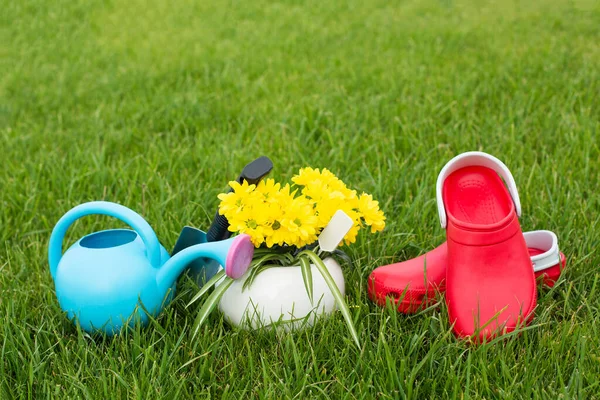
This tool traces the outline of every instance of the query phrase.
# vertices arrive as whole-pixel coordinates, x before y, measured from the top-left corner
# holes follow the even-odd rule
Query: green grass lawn
[[[0,7],[0,398],[119,398],[282,398],[595,398],[600,391],[600,254],[600,96],[600,3],[594,0],[486,1],[254,1],[5,1]],[[374,194],[388,217],[387,229],[379,236],[362,232],[356,244],[348,249],[355,266],[346,270],[347,296],[364,350],[355,347],[340,313],[303,332],[284,334],[233,330],[215,312],[194,342],[189,341],[195,311],[184,308],[196,289],[190,279],[180,281],[176,299],[152,326],[109,339],[82,334],[60,313],[47,263],[47,244],[53,224],[70,208],[87,200],[112,200],[140,212],[154,228],[165,248],[171,249],[183,224],[207,229],[218,202],[216,196],[247,162],[264,153],[274,161],[273,178],[286,181],[302,166],[327,167],[352,187]],[[528,330],[491,345],[475,347],[453,337],[443,301],[417,315],[407,316],[376,307],[367,299],[366,278],[375,266],[420,255],[445,240],[435,208],[435,180],[440,169],[454,154],[479,149],[501,158],[511,168],[521,193],[523,230],[550,229],[557,233],[569,267],[555,288],[540,290],[535,321]],[[122,225],[106,217],[87,217],[69,231],[67,245],[90,231]]]

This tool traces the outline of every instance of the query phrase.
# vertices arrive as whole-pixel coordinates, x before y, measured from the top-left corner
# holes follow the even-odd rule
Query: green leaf
[[[280,246],[274,246],[271,248],[263,248],[263,247],[255,249],[254,253],[256,257],[257,255],[260,256],[264,254],[280,254],[289,253],[293,251],[294,251],[295,247],[293,246],[284,247]]]
[[[257,273],[258,266],[251,266],[248,271],[248,276],[244,282],[242,287],[242,291],[246,289],[249,285],[251,285],[255,278]]]
[[[251,269],[248,277],[244,283],[242,287],[242,290],[244,290],[251,285],[259,274],[265,270],[271,268],[276,267],[280,267],[280,265],[276,264],[267,264],[263,265],[257,266]]]
[[[286,260],[288,264],[286,265],[291,266],[295,265],[295,260],[296,260],[292,253],[286,253],[285,255],[287,259],[288,260]]]
[[[211,294],[205,302],[199,312],[194,323],[193,329],[192,340],[195,338],[200,328],[204,322],[219,302],[225,292],[231,285],[235,280],[227,276],[223,281]]]
[[[299,257],[299,261],[301,268],[302,275],[305,287],[307,291],[308,296],[312,306],[313,302],[313,285],[312,272],[310,262],[307,256]]]
[[[300,253],[299,256],[306,255],[315,265],[323,277],[330,289],[344,317],[351,335],[360,350],[361,347],[355,327],[348,307],[339,289],[322,260],[311,250],[305,250]]]
[[[207,282],[206,282],[200,290],[191,300],[186,306],[186,308],[188,307],[195,302],[201,297],[212,287],[225,275],[225,270],[221,270],[216,274]]]
[[[284,266],[287,261],[287,257],[285,255],[276,253],[270,253],[258,258],[255,257],[251,264],[251,267],[259,266],[263,264],[268,261],[278,261],[283,264]]]
[[[257,275],[265,269],[277,266],[289,265],[288,262],[288,258],[285,254],[277,253],[269,253],[256,259],[256,252],[255,257],[251,264],[248,272],[248,276],[246,280],[243,285],[242,290],[244,290],[251,285],[254,281]],[[263,268],[267,262],[278,262],[278,264],[270,264],[265,268]]]
[[[332,257],[333,255],[338,261],[342,259],[343,265],[350,266],[351,266],[352,262],[352,260],[343,250],[337,249],[331,253]]]
[[[262,265],[258,265],[254,266],[249,269],[248,276],[245,281],[243,285],[242,290],[244,290],[253,283],[258,273],[261,269]]]

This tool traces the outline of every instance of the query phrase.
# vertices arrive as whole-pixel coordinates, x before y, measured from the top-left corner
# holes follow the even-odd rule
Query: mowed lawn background
[[[592,0],[488,1],[478,0],[330,1],[4,1],[0,10],[0,397],[59,398],[316,398],[599,398],[600,389],[600,269],[600,138],[600,3]],[[143,214],[168,250],[186,223],[206,230],[218,203],[217,196],[249,160],[267,154],[276,164],[271,176],[286,181],[302,166],[327,167],[355,189],[372,193],[388,216],[386,231],[379,235],[362,234],[348,251],[355,265],[346,269],[347,297],[364,348],[360,352],[351,341],[340,313],[298,334],[232,330],[216,312],[192,343],[189,330],[198,308],[184,308],[196,289],[190,279],[179,280],[177,298],[153,324],[110,339],[81,333],[60,313],[47,263],[47,243],[54,224],[71,207],[90,200],[116,201]],[[435,180],[440,169],[454,154],[478,149],[500,157],[514,173],[523,202],[522,230],[549,229],[557,233],[569,266],[555,289],[540,289],[535,320],[524,332],[485,346],[472,346],[453,337],[443,301],[412,317],[376,307],[367,299],[366,278],[376,266],[417,256],[444,241],[435,206]],[[95,230],[124,226],[108,217],[86,217],[70,229],[64,246]]]

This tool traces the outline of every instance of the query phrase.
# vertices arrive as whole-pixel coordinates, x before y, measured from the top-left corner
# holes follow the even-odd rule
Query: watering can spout
[[[190,263],[194,260],[201,257],[214,259],[224,268],[228,276],[236,279],[242,276],[248,268],[252,260],[254,248],[248,235],[238,235],[238,236],[222,241],[203,243],[189,247],[177,253],[162,266],[158,272],[157,277],[157,283],[160,288],[166,289],[172,286],[176,280]]]

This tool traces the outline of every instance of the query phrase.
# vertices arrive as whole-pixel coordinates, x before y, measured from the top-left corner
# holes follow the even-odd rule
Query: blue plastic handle
[[[78,219],[87,215],[96,214],[112,216],[130,225],[139,235],[142,239],[146,247],[150,263],[155,268],[159,268],[161,263],[160,244],[155,233],[149,224],[138,214],[126,207],[115,203],[102,201],[95,201],[82,204],[75,207],[70,210],[59,220],[53,230],[50,238],[48,255],[51,275],[54,279],[60,259],[62,258],[62,243],[65,235],[69,227]]]

